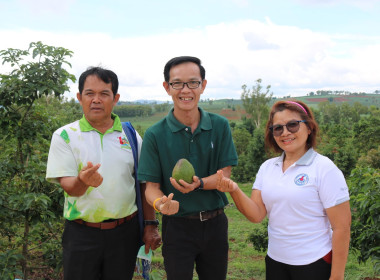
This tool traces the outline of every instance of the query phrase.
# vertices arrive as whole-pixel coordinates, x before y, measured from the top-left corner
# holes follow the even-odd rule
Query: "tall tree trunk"
[[[25,214],[24,233],[23,243],[22,250],[22,254],[24,258],[21,263],[24,276],[24,280],[27,280],[28,278],[28,271],[29,273],[28,262],[29,256],[28,251],[29,231],[30,231],[29,216],[29,210],[27,210]]]

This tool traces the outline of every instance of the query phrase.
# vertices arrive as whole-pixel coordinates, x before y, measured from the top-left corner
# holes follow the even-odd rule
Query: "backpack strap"
[[[134,170],[135,184],[136,198],[136,202],[138,209],[138,217],[140,232],[140,245],[144,244],[143,243],[142,238],[143,238],[144,226],[144,220],[143,209],[141,192],[140,183],[137,177],[138,163],[138,144],[136,136],[136,132],[131,123],[129,122],[122,122],[122,124],[123,130],[127,137],[131,147],[133,155],[134,161]]]

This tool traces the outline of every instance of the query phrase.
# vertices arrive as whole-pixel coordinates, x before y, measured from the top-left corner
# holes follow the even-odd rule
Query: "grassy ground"
[[[249,234],[262,225],[250,223],[237,209],[233,204],[231,197],[227,195],[230,202],[225,211],[229,221],[229,247],[230,245],[228,271],[227,280],[265,280],[265,265],[264,261],[265,253],[257,252],[247,240]],[[359,264],[356,259],[355,255],[351,252],[349,256],[348,262],[346,267],[345,280],[359,280],[380,279],[375,277],[372,267],[370,263],[364,264]],[[152,270],[155,277],[154,280],[161,279],[166,279],[163,264],[163,259],[161,255],[161,249],[157,249],[154,253],[152,265]],[[251,189],[251,184],[240,184],[241,189],[248,195],[250,195]],[[139,275],[133,278],[136,279],[142,279]],[[196,273],[194,273],[194,279],[198,280]]]

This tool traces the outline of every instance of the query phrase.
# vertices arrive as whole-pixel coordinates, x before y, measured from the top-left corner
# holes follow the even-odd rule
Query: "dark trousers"
[[[139,246],[139,232],[137,216],[132,219],[120,225],[113,229],[103,230],[86,226],[70,221],[66,221],[62,241],[63,248],[64,276],[64,280],[104,280],[121,279],[128,280],[132,279],[136,263],[136,259]]]
[[[163,216],[162,223],[162,235],[163,243],[162,254],[164,258],[164,264],[168,280],[191,280],[193,276],[194,262],[198,276],[200,280],[222,280],[226,279],[228,259],[228,221],[226,215],[223,213],[209,220],[201,222],[202,221],[183,218]]]
[[[331,270],[331,264],[329,264],[322,258],[310,264],[306,265],[290,265],[275,261],[267,255],[265,259],[266,267],[266,280],[321,280],[327,280],[330,278]]]

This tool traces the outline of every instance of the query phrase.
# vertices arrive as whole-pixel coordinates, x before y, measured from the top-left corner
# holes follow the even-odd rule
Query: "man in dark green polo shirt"
[[[200,98],[206,86],[205,71],[199,59],[194,57],[183,56],[174,58],[168,61],[164,69],[164,88],[172,98],[174,107],[166,117],[148,129],[145,134],[142,148],[138,175],[140,179],[147,181],[146,194],[147,200],[155,209],[163,214],[162,222],[163,254],[165,268],[168,280],[183,280],[192,279],[195,262],[197,272],[200,279],[210,279],[217,280],[226,278],[228,257],[228,222],[223,209],[228,202],[225,194],[216,190],[217,172],[220,168],[226,177],[230,176],[232,166],[237,164],[237,156],[233,142],[229,125],[226,119],[218,115],[206,112],[197,106]],[[196,174],[191,184],[181,181],[181,185],[171,178],[173,167],[180,158],[186,158],[193,165]]]

